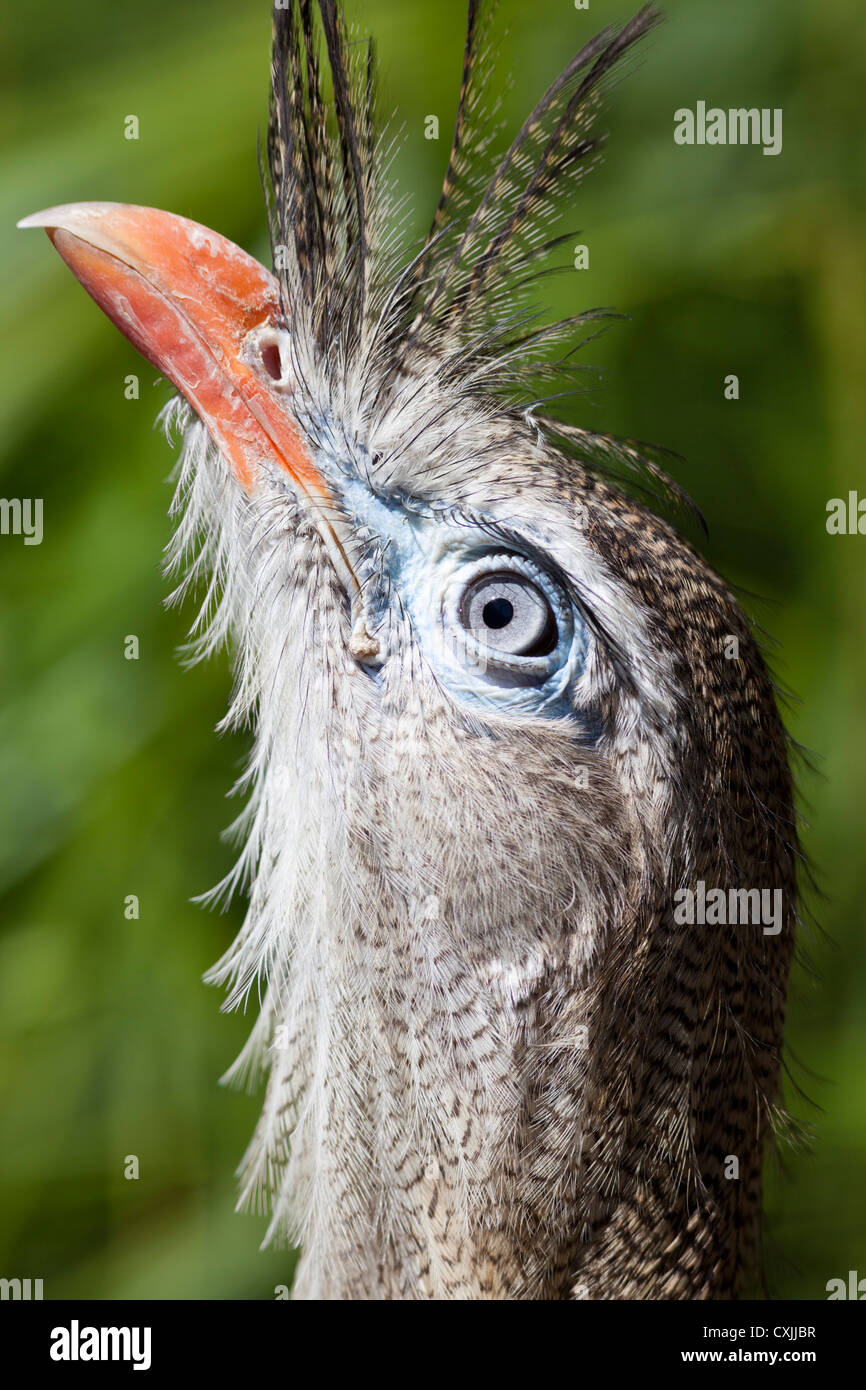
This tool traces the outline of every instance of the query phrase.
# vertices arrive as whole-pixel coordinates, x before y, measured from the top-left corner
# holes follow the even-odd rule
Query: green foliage
[[[247,1033],[249,1019],[222,1016],[200,977],[238,929],[242,904],[221,918],[189,903],[229,869],[233,852],[218,836],[238,808],[223,799],[243,761],[245,740],[213,737],[230,686],[226,659],[184,675],[174,657],[191,615],[164,611],[159,559],[167,538],[169,451],[151,423],[168,390],[96,310],[38,233],[13,231],[17,217],[58,202],[103,198],[162,206],[209,224],[264,257],[265,229],[254,145],[266,111],[268,2],[117,5],[108,0],[5,7],[6,78],[0,98],[1,493],[44,499],[44,544],[0,536],[0,1110],[0,1273],[44,1278],[46,1297],[267,1298],[292,1275],[288,1252],[258,1253],[264,1218],[233,1215],[232,1173],[254,1124],[259,1100],[216,1087]],[[808,895],[822,929],[807,920],[790,1010],[790,1108],[815,1130],[813,1152],[791,1152],[769,1173],[770,1287],[775,1294],[819,1299],[829,1278],[866,1265],[866,1081],[866,952],[862,796],[866,772],[864,537],[827,535],[826,501],[861,486],[866,413],[862,83],[855,66],[865,20],[858,0],[671,0],[668,20],[610,104],[608,160],[575,198],[575,220],[591,266],[546,282],[556,312],[611,304],[631,314],[583,353],[605,372],[569,410],[579,422],[668,445],[686,457],[677,472],[710,520],[709,556],[750,597],[748,607],[778,642],[770,655],[781,682],[802,698],[787,711],[792,735],[816,752],[819,774],[801,769],[806,844],[827,900]],[[396,166],[419,230],[433,204],[446,153],[461,62],[461,0],[365,0],[350,9],[380,39],[385,111],[397,106],[407,132]],[[628,4],[594,0],[587,12],[560,0],[529,5],[501,4],[502,72],[513,78],[503,109],[511,130],[569,55],[603,23],[627,16]],[[784,153],[774,159],[751,147],[681,148],[673,144],[673,110],[697,101],[784,109]],[[424,115],[440,115],[441,141],[423,139]],[[140,400],[124,399],[124,377],[139,374]],[[740,376],[740,400],[723,399],[727,374]],[[123,660],[126,635],[139,636],[140,660]],[[126,115],[139,116],[140,140],[123,139]],[[128,1154],[140,1158],[139,1180],[123,1177]],[[123,916],[127,895],[140,897],[138,920]]]

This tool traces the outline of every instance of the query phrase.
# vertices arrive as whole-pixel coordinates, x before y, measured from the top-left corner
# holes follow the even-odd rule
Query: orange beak
[[[375,642],[368,636],[361,609],[360,586],[344,547],[345,534],[327,484],[315,466],[288,411],[286,396],[279,396],[246,340],[253,330],[280,321],[279,287],[271,273],[232,242],[191,220],[152,208],[104,202],[61,205],[20,220],[20,228],[43,227],[58,252],[90,295],[141,354],[176,386],[197,413],[243,488],[252,493],[260,464],[274,462],[288,473],[299,496],[312,504],[312,511],[338,575],[353,603],[353,650],[360,660],[374,655]]]

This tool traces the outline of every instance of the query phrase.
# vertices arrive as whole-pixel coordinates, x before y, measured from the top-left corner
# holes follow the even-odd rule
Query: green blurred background
[[[242,903],[221,918],[189,902],[228,871],[233,852],[218,836],[238,808],[224,799],[245,755],[245,739],[213,736],[230,687],[227,658],[184,674],[174,656],[193,613],[166,612],[159,557],[168,538],[170,451],[151,423],[169,392],[90,302],[40,234],[14,232],[16,218],[57,202],[103,198],[161,206],[208,224],[265,258],[265,229],[254,147],[267,110],[268,0],[152,0],[144,7],[99,0],[6,4],[0,22],[0,256],[0,435],[3,496],[44,498],[44,543],[0,536],[0,1276],[43,1277],[46,1297],[266,1298],[292,1275],[290,1252],[258,1252],[264,1218],[233,1215],[233,1169],[254,1126],[259,1100],[217,1088],[251,1021],[218,1013],[220,998],[200,980],[239,927]],[[809,897],[822,928],[808,926],[790,1000],[788,1103],[814,1131],[813,1146],[769,1166],[768,1268],[774,1295],[822,1299],[828,1278],[866,1269],[866,973],[863,787],[866,776],[864,536],[827,536],[826,501],[865,486],[866,407],[863,63],[865,10],[860,0],[669,0],[667,21],[609,104],[607,161],[576,196],[573,221],[590,249],[590,269],[549,281],[558,311],[610,304],[631,314],[583,354],[604,372],[573,410],[582,423],[663,443],[685,456],[676,473],[710,519],[710,559],[750,594],[749,608],[772,636],[775,672],[798,697],[786,714],[792,735],[814,752],[815,771],[800,769],[806,845],[826,900]],[[407,137],[396,166],[420,230],[433,205],[446,155],[461,64],[463,0],[358,0],[348,11],[379,38],[384,110],[397,109]],[[604,22],[625,19],[635,5],[602,0],[578,11],[570,0],[504,1],[499,12],[506,115],[512,130],[570,55]],[[769,159],[757,147],[681,148],[673,144],[673,110],[696,104],[784,108],[784,153]],[[441,141],[423,139],[425,115],[440,115]],[[740,401],[723,399],[726,374],[740,376]],[[124,399],[126,374],[141,376],[140,400]],[[123,659],[125,635],[140,637],[140,660]],[[126,895],[140,896],[140,919],[124,919]],[[127,1154],[140,1158],[139,1180],[123,1178]],[[140,139],[124,139],[124,119],[139,116]]]

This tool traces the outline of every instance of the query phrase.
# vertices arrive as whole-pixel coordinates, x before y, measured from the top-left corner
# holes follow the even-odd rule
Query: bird
[[[539,303],[581,180],[602,155],[604,96],[662,16],[651,4],[581,47],[507,142],[494,115],[494,16],[483,0],[470,0],[454,129],[440,194],[427,233],[412,245],[393,161],[399,138],[381,117],[375,45],[350,28],[337,0],[283,0],[274,7],[269,119],[260,159],[273,269],[207,227],[162,210],[109,202],[65,204],[31,216],[96,303],[177,391],[161,418],[181,451],[168,567],[178,598],[198,594],[192,655],[231,648],[236,675],[225,725],[251,731],[238,862],[210,901],[246,892],[249,906],[237,938],[210,973],[232,1010],[257,997],[260,1011],[228,1081],[265,1090],[261,1116],[239,1171],[239,1206],[267,1213],[266,1243],[300,1245],[294,1299],[728,1300],[762,1288],[762,1158],[787,1130],[781,1083],[786,990],[797,925],[798,841],[789,745],[758,634],[731,590],[684,534],[691,508],[666,451],[574,424],[559,403],[575,393],[575,352],[602,327],[602,310],[552,320]],[[780,905],[769,920],[750,911],[765,900]],[[683,913],[686,899],[716,910]]]

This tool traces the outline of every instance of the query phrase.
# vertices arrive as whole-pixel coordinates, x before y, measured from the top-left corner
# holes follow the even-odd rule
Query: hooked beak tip
[[[86,202],[52,206],[19,219],[15,225],[19,229],[41,228],[49,232],[63,227],[74,232],[76,226],[85,223],[92,227],[95,220],[122,205],[111,202]]]
[[[277,317],[280,288],[271,273],[240,248],[204,226],[158,209],[108,202],[85,202],[55,206],[26,216],[16,224],[21,229],[42,228],[83,287],[136,348],[180,390],[205,425],[243,488],[252,492],[260,463],[265,459],[282,467],[311,505],[334,567],[353,602],[352,653],[360,660],[373,661],[379,647],[366,628],[360,586],[338,526],[329,518],[330,490],[288,412],[246,355],[247,334]]]
[[[46,229],[53,224],[48,220],[46,212],[39,212],[20,219],[15,224],[17,229],[25,229],[42,227]]]
[[[47,228],[53,224],[49,219],[49,210],[47,210],[29,215],[18,220],[15,225],[17,229],[26,229],[42,227]]]

